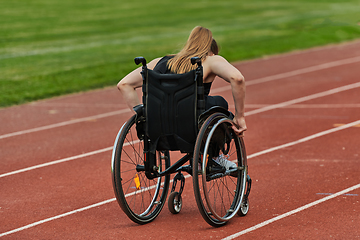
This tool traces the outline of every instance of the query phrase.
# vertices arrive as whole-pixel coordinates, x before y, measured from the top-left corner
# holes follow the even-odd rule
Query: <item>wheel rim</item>
[[[244,194],[245,188],[239,185],[245,181],[246,181],[246,175],[242,170],[242,174],[239,178],[235,178],[228,176],[224,176],[207,182],[208,173],[207,169],[207,165],[209,160],[207,155],[209,148],[211,139],[218,126],[221,124],[231,124],[229,119],[220,119],[212,128],[208,134],[206,143],[205,144],[204,153],[202,159],[202,186],[205,192],[204,196],[207,206],[209,213],[209,217],[213,217],[217,220],[221,222],[227,221],[233,217],[239,210],[241,201]],[[238,154],[236,150],[236,146],[233,146],[234,150],[235,158],[239,158]],[[240,146],[240,142],[234,142],[239,138],[236,138],[231,141]]]
[[[176,212],[180,212],[182,205],[181,197],[178,193],[174,198],[173,202],[174,208],[174,209]]]
[[[241,205],[240,210],[243,215],[246,215],[247,214],[249,209],[249,205],[248,200],[246,200],[242,202],[241,201]]]

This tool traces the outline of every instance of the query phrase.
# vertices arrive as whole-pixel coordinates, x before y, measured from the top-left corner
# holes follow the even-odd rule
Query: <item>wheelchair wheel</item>
[[[247,164],[245,148],[242,138],[238,138],[233,131],[231,121],[224,115],[220,113],[214,113],[206,119],[201,128],[198,135],[194,150],[193,167],[193,177],[194,191],[197,204],[200,212],[204,219],[211,225],[216,227],[224,225],[227,221],[234,217],[239,210],[245,194],[247,173]],[[225,164],[216,162],[220,155],[224,155],[228,156]]]
[[[123,125],[118,134],[114,146],[112,160],[112,178],[114,191],[118,202],[120,206],[127,216],[133,221],[139,224],[144,224],[153,221],[158,215],[162,209],[165,203],[170,181],[170,176],[160,177],[149,180],[145,175],[144,166],[143,140],[138,139],[136,128],[135,115]],[[170,157],[168,152],[157,152],[156,166],[159,166],[159,171],[163,171],[170,166]]]
[[[181,195],[177,192],[172,192],[169,196],[168,201],[168,205],[169,211],[173,214],[178,214],[180,212],[182,205],[182,200]]]
[[[247,215],[250,205],[249,207],[249,202],[248,198],[244,198],[244,199],[241,203],[240,210],[239,208],[238,215],[242,217]]]

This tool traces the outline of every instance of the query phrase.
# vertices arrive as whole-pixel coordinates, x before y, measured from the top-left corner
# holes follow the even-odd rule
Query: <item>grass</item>
[[[143,56],[149,59],[177,52],[185,42],[191,29],[197,25],[202,25],[211,29],[215,37],[221,46],[221,55],[232,61],[256,58],[267,55],[301,49],[360,38],[360,0],[254,0],[250,1],[234,0],[221,0],[177,1],[173,0],[131,1],[90,0],[84,1],[62,0],[0,0],[0,107],[4,107],[59,95],[116,85],[119,79],[136,67],[132,59],[137,56]]]

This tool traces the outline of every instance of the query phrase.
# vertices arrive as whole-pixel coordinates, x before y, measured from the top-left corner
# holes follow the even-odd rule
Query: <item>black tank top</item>
[[[156,65],[153,70],[156,72],[163,74],[173,74],[173,72],[171,72],[167,65],[168,60],[174,57],[175,56],[166,56],[159,60],[159,61]],[[205,96],[209,95],[212,83],[212,82],[208,83],[204,83],[204,94]]]

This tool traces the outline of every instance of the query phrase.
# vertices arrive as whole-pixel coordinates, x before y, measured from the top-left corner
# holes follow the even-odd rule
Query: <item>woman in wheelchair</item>
[[[244,78],[240,71],[233,66],[224,58],[218,54],[218,45],[212,36],[212,32],[208,29],[198,26],[193,29],[184,47],[178,54],[155,59],[148,63],[148,68],[163,73],[174,73],[179,74],[188,72],[197,68],[189,62],[192,57],[198,57],[202,59],[203,73],[203,79],[205,91],[206,110],[213,106],[222,106],[227,109],[228,105],[225,99],[219,96],[208,96],[212,83],[217,76],[230,83],[235,107],[235,114],[233,119],[234,125],[234,132],[240,136],[247,129],[244,116],[245,82]],[[133,112],[133,107],[141,103],[135,89],[141,87],[143,82],[141,74],[141,67],[139,67],[120,80],[117,86],[129,107]]]
[[[197,26],[192,30],[184,47],[179,53],[155,59],[133,71],[120,80],[117,86],[128,106],[135,114],[120,130],[114,145],[112,161],[112,172],[114,191],[120,206],[131,220],[140,224],[144,224],[154,220],[163,207],[169,186],[169,174],[177,172],[168,202],[169,210],[173,213],[178,213],[181,208],[181,195],[185,179],[180,171],[186,171],[193,176],[195,198],[203,218],[211,225],[216,227],[224,224],[237,213],[241,216],[245,216],[249,208],[247,197],[250,191],[251,180],[247,174],[247,164],[245,148],[243,141],[243,132],[247,130],[244,115],[245,81],[241,72],[232,65],[224,58],[218,54],[219,48],[210,30],[203,27]],[[205,118],[198,133],[196,140],[191,146],[191,150],[182,150],[164,147],[167,143],[159,148],[155,143],[155,148],[148,147],[149,143],[154,145],[152,136],[147,140],[139,136],[139,126],[142,120],[148,124],[148,119],[154,119],[157,115],[153,118],[146,113],[146,121],[138,118],[139,113],[132,108],[141,104],[136,89],[144,86],[142,70],[149,69],[156,73],[173,76],[180,74],[184,75],[201,69],[203,81],[205,108],[207,110],[215,106],[220,106],[228,110],[228,103],[222,96],[209,96],[211,86],[216,76],[230,83],[235,107],[234,114],[213,113]],[[187,155],[171,166],[169,151],[179,150]],[[177,180],[181,180],[181,186],[179,192],[174,192]],[[195,56],[202,61],[197,67],[192,61]],[[178,115],[186,120],[195,114],[190,112],[188,116]],[[170,139],[169,142],[178,141],[177,136]],[[190,160],[189,168],[182,164]],[[151,128],[147,125],[147,136]],[[147,80],[146,89],[151,85]],[[143,152],[138,151],[142,149],[151,149]],[[141,197],[139,204],[134,202]],[[190,111],[185,107],[186,114]],[[137,133],[132,134],[134,128]],[[189,94],[193,96],[193,90]],[[148,197],[144,197],[148,191]],[[229,160],[229,156],[234,159]]]

